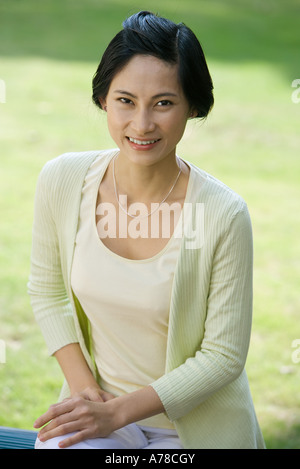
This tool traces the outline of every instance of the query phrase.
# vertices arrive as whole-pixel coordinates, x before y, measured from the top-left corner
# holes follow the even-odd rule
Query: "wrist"
[[[113,423],[115,429],[123,427],[127,425],[156,415],[165,411],[165,410],[155,390],[150,386],[148,386],[137,391],[120,396],[107,402],[106,405],[109,405],[111,410]]]
[[[88,399],[88,397],[85,397],[85,394],[87,394],[90,392],[94,392],[99,394],[100,395],[102,390],[101,389],[97,384],[93,384],[83,383],[82,385],[78,385],[74,384],[71,386],[70,387],[70,393],[72,397],[75,397],[77,395],[84,395],[82,396]]]
[[[125,402],[126,404],[126,399],[123,399],[123,396],[119,397],[116,397],[106,402],[105,403],[105,407],[106,406],[110,414],[110,418],[112,425],[113,430],[112,431],[122,428],[130,423],[128,419]]]

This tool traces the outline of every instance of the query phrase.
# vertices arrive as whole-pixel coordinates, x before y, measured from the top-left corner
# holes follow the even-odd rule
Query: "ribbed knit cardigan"
[[[184,447],[193,449],[250,448],[264,448],[264,443],[255,412],[244,367],[247,355],[251,331],[252,313],[252,269],[253,257],[251,224],[247,207],[243,199],[222,183],[210,175],[189,163],[199,182],[192,197],[204,206],[204,219],[196,220],[197,212],[193,212],[193,230],[200,222],[204,224],[204,243],[200,249],[187,249],[183,238],[175,273],[171,298],[165,374],[151,384],[158,394],[170,419],[174,423]],[[97,378],[97,373],[91,352],[91,337],[87,318],[72,291],[70,281],[73,255],[78,222],[82,188],[87,171],[94,160],[102,152],[103,164],[101,178],[116,150],[64,154],[48,162],[40,173],[36,191],[30,278],[28,286],[33,310],[47,344],[50,355],[67,344],[78,342],[91,369]],[[68,389],[65,382],[61,397],[68,396]]]

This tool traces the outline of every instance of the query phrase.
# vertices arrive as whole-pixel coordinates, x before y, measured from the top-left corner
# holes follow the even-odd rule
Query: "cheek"
[[[180,140],[183,135],[186,126],[187,120],[185,117],[179,117],[178,115],[173,117],[165,127],[169,134],[173,141],[174,140]]]
[[[107,114],[107,124],[111,135],[117,136],[124,126],[124,124],[121,118],[119,113],[116,113],[112,111],[108,111]]]

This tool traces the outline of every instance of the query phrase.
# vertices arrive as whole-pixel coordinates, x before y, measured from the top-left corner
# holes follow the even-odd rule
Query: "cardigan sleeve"
[[[250,219],[246,204],[236,213],[216,247],[212,267],[209,293],[207,301],[207,313],[205,323],[205,333],[200,347],[193,357],[188,358],[183,364],[169,372],[151,384],[159,396],[171,421],[181,418],[229,383],[238,378],[244,368],[249,345],[252,319],[252,278],[253,262],[252,231]]]
[[[55,172],[50,161],[44,167],[39,176],[36,189],[34,215],[32,239],[31,266],[28,287],[28,292],[30,296],[32,308],[37,321],[40,327],[48,348],[49,354],[51,355],[64,346],[70,343],[78,342],[75,327],[71,305],[67,294],[62,275],[59,246],[55,220],[52,213],[53,196],[51,198],[51,191],[55,177]]]

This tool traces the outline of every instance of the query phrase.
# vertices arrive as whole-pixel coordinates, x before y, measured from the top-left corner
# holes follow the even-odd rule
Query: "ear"
[[[103,98],[99,98],[99,102],[101,107],[104,111],[107,111],[106,101],[107,100]]]
[[[198,113],[196,109],[193,110],[192,109],[189,115],[189,117],[190,119],[195,118],[197,117]]]

